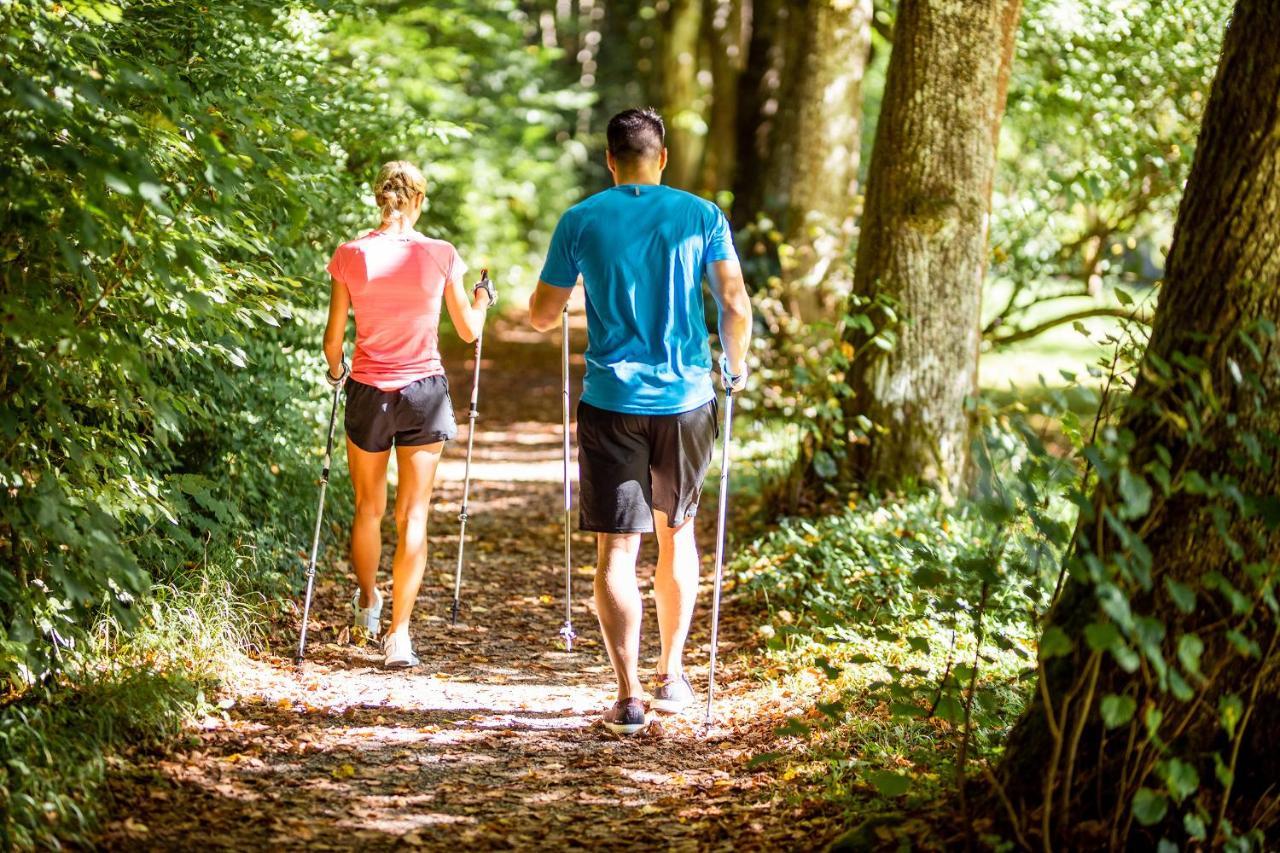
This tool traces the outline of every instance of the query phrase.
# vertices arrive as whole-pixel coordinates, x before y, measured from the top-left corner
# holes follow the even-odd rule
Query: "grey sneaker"
[[[653,690],[650,705],[654,710],[672,714],[680,713],[695,699],[691,684],[683,673],[679,676],[657,675],[657,685]]]
[[[644,729],[647,725],[646,713],[643,702],[636,697],[618,700],[603,716],[604,725],[611,731],[617,734],[632,735]]]

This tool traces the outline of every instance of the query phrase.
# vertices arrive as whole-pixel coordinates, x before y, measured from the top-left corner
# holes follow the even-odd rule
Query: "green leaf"
[[[1188,614],[1194,611],[1196,603],[1195,593],[1186,585],[1170,578],[1165,577],[1165,585],[1171,599],[1180,612]]]
[[[753,756],[749,759],[746,765],[748,769],[755,769],[774,762],[785,757],[788,753],[782,752],[775,751],[761,753]]]
[[[1177,646],[1177,656],[1184,670],[1192,675],[1200,676],[1200,661],[1204,648],[1204,642],[1195,633],[1186,633],[1179,638]]]
[[[1124,503],[1119,514],[1122,519],[1135,519],[1144,516],[1150,509],[1152,494],[1151,487],[1141,475],[1132,472],[1126,468],[1122,468],[1119,473],[1118,484],[1118,491]]]
[[[1166,783],[1170,794],[1176,802],[1180,803],[1198,789],[1200,782],[1196,769],[1188,763],[1178,758],[1171,758],[1165,768]]]
[[[1219,719],[1222,726],[1229,738],[1234,738],[1236,727],[1243,716],[1243,703],[1240,697],[1234,694],[1228,694],[1220,697],[1218,707]]]
[[[910,787],[910,779],[906,775],[887,771],[872,771],[864,775],[864,780],[875,788],[881,796],[890,797],[896,797],[906,793]]]
[[[1112,648],[1122,643],[1121,635],[1112,622],[1093,622],[1085,627],[1084,632],[1086,642],[1092,651],[1104,651]]]
[[[1186,813],[1183,818],[1183,826],[1188,835],[1192,840],[1203,841],[1207,839],[1207,829],[1204,820],[1199,816],[1194,813]]]
[[[914,651],[924,654],[928,654],[930,649],[928,641],[925,637],[917,636],[912,636],[907,638],[908,646]]]
[[[1057,626],[1051,626],[1043,634],[1040,641],[1039,654],[1041,661],[1067,655],[1072,651],[1072,643],[1064,631]]]
[[[1100,712],[1105,726],[1110,729],[1119,727],[1129,722],[1132,718],[1136,710],[1136,700],[1128,695],[1112,695],[1104,696],[1100,705]]]
[[[1163,820],[1168,808],[1168,799],[1162,794],[1146,787],[1141,787],[1134,796],[1132,807],[1135,819],[1142,825],[1151,826]]]
[[[791,717],[782,725],[775,728],[775,735],[779,737],[785,737],[792,736],[806,738],[810,736],[811,732],[810,727],[800,719],[795,717]]]
[[[814,472],[824,479],[832,479],[836,477],[838,473],[838,468],[832,456],[825,451],[820,450],[815,453],[813,461]]]

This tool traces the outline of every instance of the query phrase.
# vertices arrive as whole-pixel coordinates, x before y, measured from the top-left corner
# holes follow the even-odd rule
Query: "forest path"
[[[592,535],[574,532],[574,624],[580,636],[571,654],[556,635],[563,618],[560,371],[558,343],[498,322],[485,343],[462,612],[458,628],[448,625],[465,439],[449,444],[438,482],[431,525],[431,557],[414,617],[414,638],[423,665],[410,671],[384,671],[373,648],[345,643],[354,580],[332,546],[318,577],[308,660],[299,672],[291,661],[297,619],[269,639],[274,654],[258,654],[223,687],[224,716],[209,718],[184,747],[166,756],[138,756],[112,775],[112,820],[101,842],[108,849],[275,849],[512,848],[813,849],[836,834],[835,814],[815,798],[784,796],[770,770],[749,768],[750,756],[768,750],[774,727],[802,706],[753,674],[746,616],[728,606],[722,628],[716,727],[704,734],[701,704],[682,717],[665,717],[635,738],[614,737],[598,721],[615,688],[591,600]],[[705,702],[710,582],[704,584],[687,657],[694,687]],[[650,672],[657,648],[650,592],[656,553],[648,536],[640,561],[646,608],[643,672]],[[455,405],[463,413],[471,385],[469,348],[454,343],[446,353]],[[711,553],[715,512],[704,510],[698,521],[705,555]],[[574,389],[581,390],[582,340],[577,339]],[[385,591],[393,536],[387,535],[381,580]]]

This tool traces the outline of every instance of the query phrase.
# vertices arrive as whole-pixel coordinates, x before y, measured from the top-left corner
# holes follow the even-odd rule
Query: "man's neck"
[[[620,173],[615,176],[615,186],[646,185],[659,185],[661,182],[661,173],[636,172],[638,173],[625,174]]]

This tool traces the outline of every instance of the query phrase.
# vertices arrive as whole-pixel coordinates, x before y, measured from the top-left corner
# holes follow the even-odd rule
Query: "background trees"
[[[624,106],[658,104],[672,129],[670,182],[717,201],[734,224],[759,313],[756,385],[742,401],[746,482],[737,588],[760,594],[761,639],[813,710],[779,728],[777,753],[807,779],[819,763],[848,810],[930,802],[935,824],[965,780],[999,767],[991,802],[955,801],[967,827],[1004,814],[1013,843],[1254,843],[1280,813],[1262,756],[1273,734],[1276,425],[1274,395],[1277,32],[1267,3],[1243,0],[1210,98],[1231,0],[1038,0],[945,4],[924,0],[584,0],[217,4],[21,0],[0,9],[0,138],[6,145],[0,239],[0,486],[0,677],[21,709],[112,671],[102,638],[156,614],[166,584],[213,601],[249,591],[282,610],[298,571],[296,516],[309,510],[319,410],[316,308],[326,253],[370,222],[363,192],[378,161],[401,155],[423,162],[432,185],[422,230],[454,240],[472,265],[487,264],[517,290],[531,282],[559,212],[605,183],[603,123]],[[1030,700],[1004,756],[1003,738]]]

